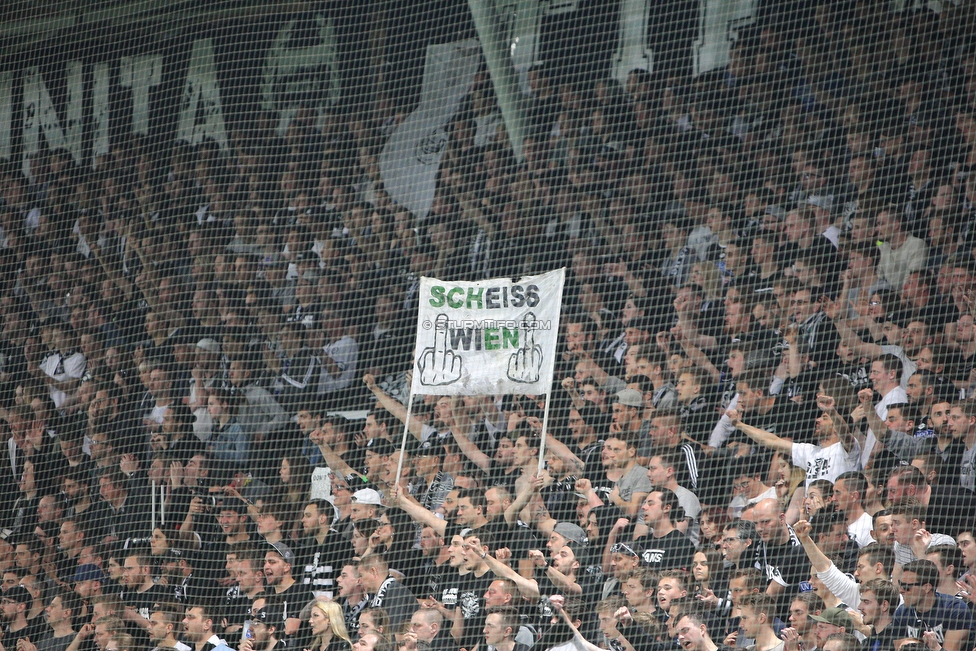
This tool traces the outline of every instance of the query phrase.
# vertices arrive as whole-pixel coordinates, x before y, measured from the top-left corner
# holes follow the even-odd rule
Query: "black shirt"
[[[242,593],[238,585],[234,585],[230,589],[226,590],[223,600],[223,616],[227,618],[229,626],[242,626],[248,618],[248,613],[252,605],[253,601],[246,593]],[[265,595],[263,591],[259,594]]]
[[[755,567],[763,571],[767,579],[778,583],[787,589],[780,595],[778,615],[785,620],[789,609],[789,605],[793,598],[799,591],[800,582],[808,580],[810,576],[810,562],[803,549],[792,535],[786,544],[778,545],[769,545],[761,541],[757,546]]]
[[[575,452],[577,456],[584,464],[584,470],[583,477],[593,481],[604,475],[605,471],[602,462],[602,454],[604,446],[604,440],[600,439],[581,449],[577,448]]]
[[[976,512],[976,495],[967,489],[957,485],[940,485],[931,486],[931,495],[926,512],[926,529],[934,533],[942,533],[953,537],[957,534],[971,525],[972,514]],[[946,477],[958,477],[958,466],[950,471],[945,473]]]
[[[289,619],[298,619],[301,611],[314,597],[310,588],[297,579],[292,586],[283,592],[278,593],[272,588],[266,590],[266,603],[276,605],[282,611],[282,623],[278,638],[284,637],[284,624]]]
[[[719,418],[710,400],[703,395],[699,395],[688,404],[679,404],[677,408],[680,414],[683,432],[699,443],[706,443]]]
[[[517,524],[510,528],[502,516],[488,522],[484,527],[492,536],[496,549],[507,547],[512,553],[512,563],[528,558],[528,550],[535,548],[534,540],[530,529],[526,526]]]
[[[305,544],[299,554],[303,566],[302,581],[317,596],[328,596],[331,600],[337,594],[336,581],[344,565],[352,560],[354,551],[350,543],[337,532],[330,529],[323,543],[319,545],[314,537],[305,539]]]
[[[517,468],[503,466],[492,458],[489,470],[489,487],[499,486],[504,487],[513,495],[516,495],[515,483],[520,474]]]
[[[492,572],[488,571],[480,577],[470,573],[460,577],[458,595],[458,605],[461,609],[464,620],[464,629],[460,646],[470,649],[479,644],[483,639],[483,633],[486,615],[485,611],[484,596],[490,585],[496,578]]]
[[[446,562],[440,565],[436,565],[431,558],[423,567],[423,579],[421,592],[425,595],[420,598],[432,597],[438,601],[442,601],[442,590],[448,585],[452,583],[452,579],[457,578],[458,574],[457,570],[453,568]]]
[[[108,534],[108,523],[113,514],[110,507],[107,502],[96,498],[86,510],[75,515],[87,533],[86,540],[95,540],[99,541]]]
[[[382,585],[370,603],[371,608],[382,607],[390,617],[390,625],[395,629],[400,622],[408,620],[419,607],[418,602],[411,591],[390,576]]]
[[[128,607],[133,607],[138,615],[148,620],[155,604],[173,600],[172,595],[165,592],[163,587],[155,583],[150,589],[144,592],[140,592],[133,590],[127,590],[121,594],[123,603]]]
[[[676,529],[658,539],[648,535],[633,542],[640,547],[640,555],[642,563],[647,568],[659,571],[673,569],[690,569],[695,552],[695,547],[685,534]]]
[[[894,651],[894,641],[893,628],[890,624],[884,630],[866,638],[862,643],[862,647],[863,651]]]
[[[25,627],[16,632],[12,631],[7,627],[4,628],[4,632],[2,637],[5,649],[9,645],[11,649],[16,649],[18,640],[28,638],[33,631],[33,627],[28,623]]]
[[[461,578],[465,575],[461,575],[457,568],[453,568],[446,562],[441,568],[442,573],[438,581],[437,590],[433,595],[437,601],[441,603],[446,608],[453,609],[457,606],[459,598]]]

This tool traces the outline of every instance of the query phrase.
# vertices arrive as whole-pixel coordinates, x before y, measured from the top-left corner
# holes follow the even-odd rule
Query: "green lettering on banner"
[[[454,297],[458,295],[464,296],[464,289],[456,286],[447,292],[447,303],[451,308],[458,309],[464,306],[463,298],[456,301]]]
[[[484,350],[497,350],[501,348],[501,345],[499,339],[498,329],[494,328],[488,328],[484,330]]]
[[[444,287],[438,286],[432,286],[430,290],[431,298],[429,301],[429,306],[437,308],[442,307],[445,303],[445,291]]]
[[[502,348],[519,348],[519,331],[515,329],[502,328]]]
[[[483,296],[484,292],[483,288],[479,288],[476,292],[473,288],[469,288],[467,294],[467,309],[472,309],[472,302],[476,300],[478,309],[483,309]]]

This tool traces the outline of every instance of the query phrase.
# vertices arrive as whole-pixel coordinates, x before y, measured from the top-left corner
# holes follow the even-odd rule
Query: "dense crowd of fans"
[[[480,72],[450,130],[430,214],[421,219],[396,204],[384,186],[377,161],[384,141],[402,120],[395,98],[379,92],[371,112],[300,112],[281,134],[266,113],[232,131],[226,151],[210,143],[162,150],[146,139],[122,140],[89,171],[58,150],[31,159],[29,176],[3,169],[0,250],[0,426],[7,444],[0,469],[1,651],[269,651],[278,647],[312,651],[528,651],[652,651],[744,648],[775,651],[966,651],[976,644],[971,610],[976,606],[976,332],[976,228],[976,52],[963,8],[887,10],[879,3],[817,4],[740,31],[728,67],[688,79],[634,70],[626,83],[565,81],[530,69],[522,161],[513,156],[487,74]],[[408,431],[404,432],[420,275],[469,280],[543,272],[568,267],[555,381],[549,396],[415,397]]]

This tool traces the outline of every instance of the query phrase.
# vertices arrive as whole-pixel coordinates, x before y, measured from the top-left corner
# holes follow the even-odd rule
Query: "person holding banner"
[[[520,477],[521,468],[516,464],[514,451],[515,443],[508,432],[500,433],[493,457],[486,454],[472,441],[473,435],[472,423],[468,419],[455,415],[455,426],[451,431],[455,442],[463,454],[482,471],[488,474],[490,485],[503,487],[510,492],[514,492],[517,479]]]
[[[407,408],[399,401],[389,395],[378,386],[373,375],[365,374],[362,379],[366,387],[373,395],[380,406],[391,414],[402,423],[407,424]],[[438,430],[432,426],[425,423],[417,417],[409,422],[409,433],[423,445],[430,445],[433,437],[439,436]]]

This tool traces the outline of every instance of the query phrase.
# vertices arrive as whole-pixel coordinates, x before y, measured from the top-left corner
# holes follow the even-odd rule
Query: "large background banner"
[[[61,34],[15,55],[0,56],[0,159],[20,161],[25,174],[31,174],[28,158],[46,150],[64,149],[79,164],[90,168],[117,143],[136,134],[163,151],[177,140],[197,144],[208,140],[226,149],[234,132],[247,133],[261,110],[282,132],[301,105],[320,113],[354,101],[353,94],[367,88],[358,82],[365,31],[358,16],[342,16],[333,10],[226,20],[216,25],[189,22],[178,30],[162,29],[162,25],[122,26]]]
[[[543,275],[523,277],[517,281],[505,278],[474,282],[452,282],[423,277],[420,286],[420,300],[412,389],[414,394],[456,395],[549,394],[552,381],[565,270],[560,269]]]
[[[461,42],[428,47],[423,79],[420,105],[398,128],[386,144],[379,159],[380,169],[385,186],[391,197],[422,220],[429,212],[435,192],[437,171],[448,139],[447,127],[455,115],[462,99],[467,93],[477,73],[481,57],[480,45],[475,39],[469,39]]]

